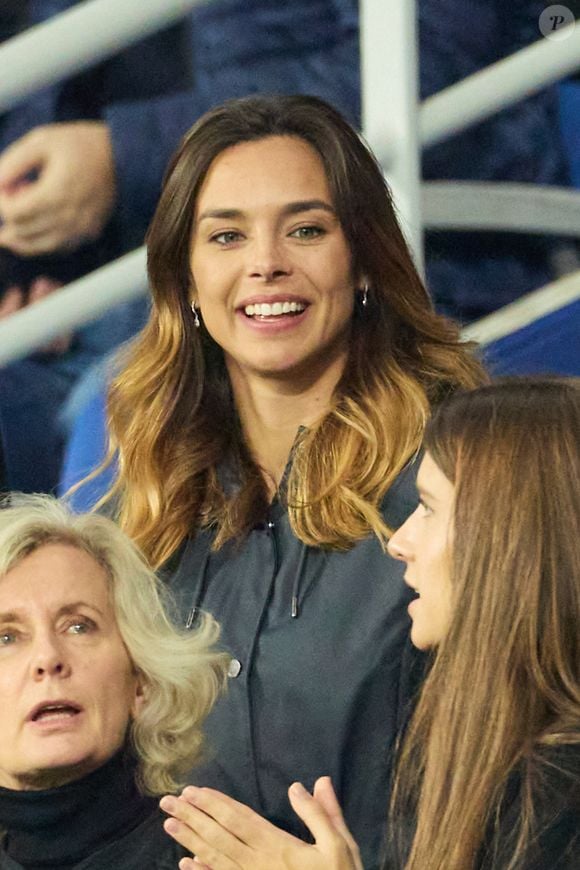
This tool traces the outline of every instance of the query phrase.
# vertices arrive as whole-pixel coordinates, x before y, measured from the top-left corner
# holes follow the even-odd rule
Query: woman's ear
[[[141,675],[137,674],[135,678],[135,692],[131,708],[131,718],[134,719],[138,717],[142,709],[146,699],[146,695],[144,687],[144,682]]]

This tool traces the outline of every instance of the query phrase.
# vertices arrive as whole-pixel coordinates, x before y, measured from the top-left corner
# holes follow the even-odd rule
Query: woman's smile
[[[283,294],[275,293],[270,295],[262,294],[255,295],[243,301],[236,311],[242,318],[248,328],[256,329],[265,334],[274,335],[278,332],[294,329],[301,324],[306,317],[310,303],[306,299],[295,294]]]

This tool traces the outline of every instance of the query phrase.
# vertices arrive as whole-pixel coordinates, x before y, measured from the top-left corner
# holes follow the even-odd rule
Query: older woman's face
[[[140,701],[139,684],[117,626],[105,572],[91,556],[73,546],[55,543],[42,546],[16,564],[0,581],[0,785],[14,789],[42,788],[75,779],[99,767],[122,746],[129,721]]]
[[[346,356],[355,292],[349,248],[335,209],[322,161],[315,150],[300,138],[277,135],[257,141],[242,143],[224,150],[213,162],[198,195],[192,240],[191,266],[194,283],[192,293],[211,337],[223,348],[230,375],[282,378],[306,376],[312,378],[334,366],[340,375]]]

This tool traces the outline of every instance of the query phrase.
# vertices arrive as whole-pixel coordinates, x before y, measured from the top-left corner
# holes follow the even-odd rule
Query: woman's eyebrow
[[[0,622],[3,623],[15,622],[19,620],[22,616],[21,612],[17,611],[7,611],[9,612],[0,613]]]
[[[81,600],[65,605],[59,608],[58,613],[60,615],[66,615],[78,613],[79,608],[86,608],[94,611],[103,617],[104,613],[94,604]]]
[[[244,212],[238,209],[224,208],[222,209],[213,209],[207,210],[200,214],[197,222],[200,222],[206,219],[237,219],[243,217]]]
[[[335,216],[335,210],[331,205],[323,200],[316,199],[310,200],[300,200],[286,204],[281,210],[283,215],[291,215],[314,210],[323,210]],[[242,209],[228,208],[207,209],[199,215],[198,222],[208,219],[242,219],[246,214]]]
[[[428,499],[434,501],[438,501],[437,497],[427,489],[418,484],[417,484],[416,488],[418,493],[420,497]]]
[[[305,200],[293,202],[284,207],[283,213],[290,215],[313,210],[323,210],[335,216],[335,210],[330,204],[322,200],[316,199],[311,200]]]
[[[83,607],[92,610],[103,617],[103,612],[95,605],[85,601],[81,600],[61,606],[57,611],[58,615],[67,615],[77,613],[79,608]],[[26,615],[26,611],[19,609],[0,613],[0,622],[14,622],[24,618]]]

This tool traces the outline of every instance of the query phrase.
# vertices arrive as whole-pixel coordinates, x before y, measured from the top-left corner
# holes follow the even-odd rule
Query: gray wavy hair
[[[89,554],[106,572],[119,631],[134,666],[143,681],[144,701],[138,715],[131,722],[129,736],[138,760],[137,780],[141,790],[150,795],[179,790],[181,778],[200,758],[203,742],[202,724],[218,696],[225,686],[228,655],[215,649],[220,627],[206,614],[194,630],[179,629],[170,619],[175,607],[166,588],[150,568],[134,544],[109,518],[96,514],[75,514],[62,502],[50,496],[13,494],[6,498],[0,509],[0,578],[25,557],[46,544],[59,543],[73,546]]]

